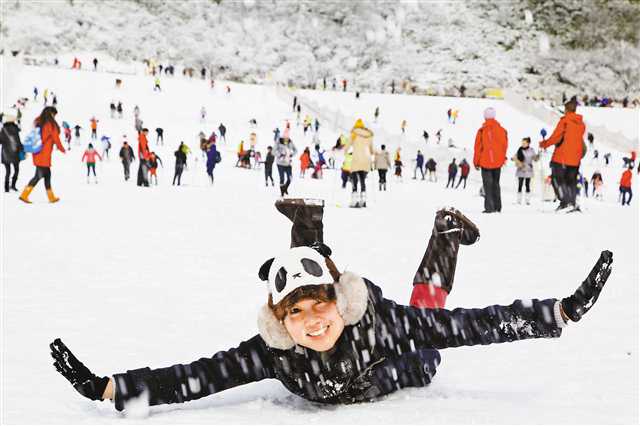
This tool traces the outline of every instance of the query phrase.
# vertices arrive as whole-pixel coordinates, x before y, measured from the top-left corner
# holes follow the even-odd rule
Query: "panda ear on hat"
[[[276,258],[271,258],[264,262],[263,264],[260,268],[258,274],[259,278],[263,281],[268,281],[269,273],[271,267],[275,259]]]

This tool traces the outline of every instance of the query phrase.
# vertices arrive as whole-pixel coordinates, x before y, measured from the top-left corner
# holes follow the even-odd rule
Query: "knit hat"
[[[496,112],[494,108],[493,107],[489,107],[484,110],[484,118],[487,119],[495,119],[496,115]]]
[[[364,123],[362,119],[357,119],[356,123],[354,124],[354,128],[363,128],[365,127]]]
[[[311,285],[333,285],[336,295],[336,302],[338,311],[347,326],[358,323],[366,311],[368,300],[368,292],[366,284],[362,278],[350,272],[344,272],[336,283],[327,266],[328,257],[323,256],[318,250],[310,247],[301,246],[290,249],[277,257],[267,260],[260,269],[259,274],[260,278],[268,283],[268,289],[274,304],[281,302],[285,297],[300,287]],[[276,349],[287,350],[292,348],[295,344],[286,329],[282,321],[279,321],[267,303],[261,309],[258,315],[258,327],[260,335],[268,346]]]

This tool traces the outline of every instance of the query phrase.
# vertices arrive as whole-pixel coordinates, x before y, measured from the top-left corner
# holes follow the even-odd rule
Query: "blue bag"
[[[23,142],[23,148],[24,152],[35,154],[39,153],[43,149],[43,144],[41,136],[41,131],[40,127],[34,127],[26,136]]]

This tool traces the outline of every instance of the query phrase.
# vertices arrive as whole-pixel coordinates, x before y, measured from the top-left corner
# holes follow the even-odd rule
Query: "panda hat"
[[[323,244],[312,248],[303,246],[292,248],[277,257],[267,260],[260,269],[259,277],[266,282],[274,304],[281,302],[285,297],[300,287],[312,285],[333,285],[335,290],[337,308],[346,325],[353,325],[360,321],[367,308],[368,296],[367,286],[362,278],[350,272],[341,273],[337,283],[333,278],[327,264],[331,250]],[[293,348],[295,344],[286,329],[282,321],[278,320],[267,303],[260,310],[258,317],[258,327],[260,335],[268,346],[276,349],[287,350]]]

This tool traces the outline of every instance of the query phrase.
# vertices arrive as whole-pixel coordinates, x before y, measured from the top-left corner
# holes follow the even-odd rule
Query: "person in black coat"
[[[265,168],[265,186],[269,186],[268,185],[270,179],[272,186],[274,186],[274,181],[272,175],[272,169],[275,158],[275,157],[272,152],[272,147],[268,145],[264,164]]]
[[[20,158],[23,148],[20,138],[20,130],[18,126],[15,122],[17,118],[15,114],[9,113],[4,113],[3,117],[4,123],[0,131],[1,157],[1,161],[5,168],[4,192],[8,192],[11,190],[18,191],[16,184],[18,178]],[[14,172],[10,182],[11,165],[13,168]]]
[[[177,185],[180,186],[181,182],[181,176],[187,161],[187,157],[184,151],[184,143],[181,141],[180,145],[174,154],[176,159],[175,160],[175,171],[172,185],[176,185],[176,178],[177,180]]]
[[[451,183],[452,190],[454,188],[456,175],[457,175],[458,167],[456,163],[456,159],[454,157],[452,161],[449,165],[448,168],[448,181],[446,187],[447,189]]]
[[[588,277],[573,295],[561,300],[552,299],[517,301],[507,306],[494,305],[483,309],[443,309],[443,303],[452,287],[459,244],[472,245],[479,239],[478,228],[455,208],[438,211],[426,252],[414,278],[410,306],[402,305],[383,297],[381,289],[370,281],[351,272],[339,273],[331,257],[331,251],[323,242],[322,218],[323,204],[296,200],[282,200],[275,206],[293,222],[291,250],[268,260],[260,268],[259,277],[267,282],[270,297],[257,316],[259,334],[226,351],[190,363],[155,369],[142,368],[108,377],[98,377],[79,361],[59,338],[49,344],[55,367],[81,395],[93,400],[112,399],[117,410],[126,409],[128,402],[143,396],[149,405],[179,403],[194,400],[235,387],[266,379],[277,379],[294,394],[311,401],[330,404],[346,404],[371,401],[405,387],[421,387],[430,384],[440,360],[438,349],[509,342],[537,338],[558,338],[570,321],[579,321],[597,299],[611,271],[612,252],[604,251]]]

